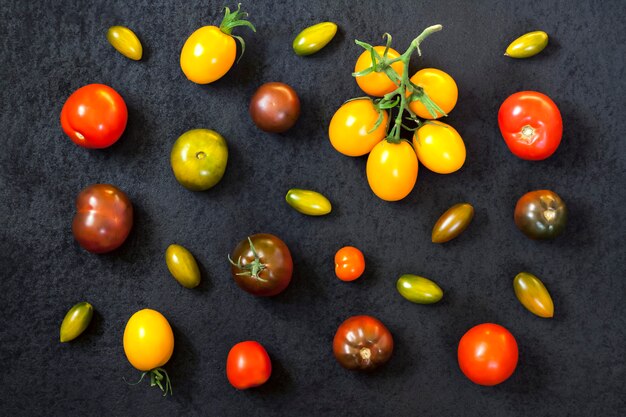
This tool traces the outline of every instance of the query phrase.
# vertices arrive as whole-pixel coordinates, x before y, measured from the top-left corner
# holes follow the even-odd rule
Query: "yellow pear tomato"
[[[418,171],[418,160],[414,150],[410,143],[403,140],[398,143],[394,143],[384,140],[376,145],[370,153],[367,161],[366,170],[368,182],[373,192],[380,198],[387,201],[397,201],[407,196],[414,187],[417,179]]]
[[[431,100],[435,103],[448,115],[456,105],[458,97],[458,88],[456,83],[450,75],[438,69],[432,68],[424,68],[413,75],[410,79],[412,83],[422,87]],[[409,108],[420,117],[426,119],[436,119],[444,115],[438,112],[437,117],[433,117],[423,104],[417,100],[410,103]]]
[[[459,170],[464,164],[466,157],[466,149],[463,140],[458,132],[450,125],[437,121],[431,121],[422,125],[415,133],[413,139],[413,145],[419,161],[431,171],[441,174],[448,174]]]
[[[386,135],[386,131],[388,120],[388,114],[386,110],[382,110],[383,118],[382,122],[374,131],[370,132],[374,126],[379,117],[379,113],[375,108],[373,103],[370,99],[364,98],[349,101],[344,104],[336,111],[331,120],[329,127],[329,136],[332,146],[339,152],[348,156],[361,156],[369,153],[376,144],[383,140]]]

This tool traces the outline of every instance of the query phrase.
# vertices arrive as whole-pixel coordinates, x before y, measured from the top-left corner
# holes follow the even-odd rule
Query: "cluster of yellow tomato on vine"
[[[389,201],[401,200],[411,192],[416,182],[420,163],[433,172],[447,174],[455,172],[463,166],[466,156],[465,144],[459,133],[451,126],[438,120],[451,112],[457,103],[458,88],[454,79],[443,70],[432,68],[423,68],[409,78],[409,59],[416,49],[420,54],[419,45],[426,36],[441,29],[440,24],[427,29],[413,41],[405,53],[401,54],[391,47],[391,36],[387,35],[387,45],[373,47],[362,42],[355,41],[366,49],[356,61],[353,74],[359,87],[370,97],[360,97],[347,101],[333,115],[329,128],[329,135],[332,146],[340,153],[354,157],[368,155],[366,171],[370,188],[379,198]],[[412,140],[400,139],[403,132],[410,132]]]

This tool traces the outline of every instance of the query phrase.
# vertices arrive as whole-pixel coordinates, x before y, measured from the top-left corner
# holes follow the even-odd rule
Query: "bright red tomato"
[[[346,246],[337,251],[334,259],[335,261],[335,272],[338,278],[343,281],[351,281],[355,280],[361,276],[365,269],[365,262],[363,254],[359,249],[351,246]]]
[[[101,84],[90,84],[76,90],[67,100],[62,108],[60,120],[63,130],[77,145],[87,148],[105,148],[110,146],[118,140],[124,131],[126,126],[128,117],[126,104],[121,96],[111,87]]]
[[[555,152],[561,142],[563,127],[560,111],[554,102],[547,96],[541,93],[530,91],[522,91],[514,94],[507,98],[501,106],[498,115],[498,121],[501,133],[507,145],[512,153],[520,158],[527,160],[542,160],[547,158]]]
[[[518,347],[514,336],[505,328],[499,325],[490,323],[484,323],[471,328],[460,340],[458,348],[458,360],[461,371],[473,382],[480,385],[492,386],[501,383],[510,377],[516,369],[518,358]]]
[[[255,341],[246,341],[235,344],[231,349],[227,358],[226,371],[227,377],[232,386],[241,390],[261,385],[265,383],[270,377],[272,369],[270,357],[262,345]]]

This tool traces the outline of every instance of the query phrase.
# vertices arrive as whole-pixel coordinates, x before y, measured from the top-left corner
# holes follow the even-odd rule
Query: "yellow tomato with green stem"
[[[421,125],[421,126],[415,133],[413,137],[413,145],[419,161],[431,171],[441,174],[448,174],[459,170],[464,164],[466,157],[466,149],[463,140],[458,132],[451,126],[442,122],[436,121],[429,121]]]
[[[368,157],[366,168],[368,182],[373,192],[380,198],[387,201],[397,201],[407,196],[413,189],[417,179],[418,173],[418,160],[414,150],[409,142],[402,140],[397,143],[391,142],[387,140],[383,140],[373,148]]]
[[[231,12],[229,8],[225,7],[225,15],[219,27],[215,26],[205,26],[198,29],[189,36],[182,49],[180,57],[180,67],[188,79],[198,84],[208,84],[217,80],[224,76],[234,64],[236,56],[236,40],[241,44],[241,56],[245,50],[245,42],[241,36],[232,35],[232,30],[238,26],[245,26],[256,32],[254,25],[245,19],[248,15],[240,9],[240,4],[236,10]]]
[[[446,115],[450,113],[456,105],[458,97],[458,88],[456,83],[452,77],[444,71],[433,68],[424,68],[416,73],[410,78],[410,82],[422,88],[431,100],[440,107]],[[409,108],[420,117],[424,119],[436,119],[445,115],[437,112],[435,118],[420,101],[413,101],[409,104]]]
[[[158,385],[166,396],[168,390],[171,394],[171,383],[166,371],[162,367],[170,360],[174,347],[174,337],[172,329],[168,321],[160,312],[150,309],[143,309],[132,315],[126,325],[123,338],[124,351],[129,362],[137,369],[143,372],[138,384],[148,373],[151,378],[151,386]]]
[[[374,71],[364,75],[356,77],[357,84],[368,95],[377,97],[381,97],[393,91],[398,88],[397,84],[389,78],[387,74],[383,71],[379,72]],[[358,73],[367,69],[372,66],[372,54],[368,51],[364,51],[359,57],[355,65],[354,73]],[[390,65],[401,78],[404,70],[404,65],[400,60]],[[393,59],[397,58],[401,55],[395,49],[389,48],[387,52],[387,59]],[[376,46],[372,49],[382,57],[385,51],[385,46]]]
[[[386,134],[389,116],[387,111],[383,110],[378,111],[375,106],[372,100],[368,98],[361,98],[347,101],[336,111],[331,120],[329,127],[329,136],[332,146],[339,152],[348,156],[361,156],[370,152],[376,144],[385,138]],[[374,129],[377,122],[382,116],[380,124]]]

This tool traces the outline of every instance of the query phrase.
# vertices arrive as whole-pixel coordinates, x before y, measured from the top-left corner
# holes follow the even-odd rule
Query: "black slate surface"
[[[626,416],[625,391],[625,152],[624,89],[625,23],[623,2],[488,1],[314,2],[245,2],[259,33],[239,31],[247,40],[246,56],[221,80],[206,87],[187,82],[178,65],[179,53],[186,37],[201,25],[219,23],[221,3],[210,1],[61,1],[39,2],[8,0],[0,4],[0,124],[3,134],[0,162],[1,376],[0,403],[1,415],[188,415],[431,415]],[[421,169],[415,191],[401,203],[385,203],[370,193],[365,177],[365,158],[349,159],[332,150],[325,132],[332,114],[344,100],[362,94],[349,74],[360,51],[352,39],[376,42],[385,31],[394,35],[394,45],[402,51],[423,28],[439,22],[445,29],[423,43],[424,58],[414,60],[415,67],[434,66],[449,72],[459,84],[460,100],[448,120],[464,137],[469,155],[462,171],[445,177]],[[508,151],[497,128],[497,108],[508,95],[527,88],[551,95],[564,114],[564,139],[554,157],[542,162],[521,161]],[[83,187],[96,182],[111,182],[127,192],[136,207],[135,226],[127,242],[115,253],[98,256],[82,251],[71,235],[74,198]],[[78,87],[95,82],[106,83],[122,94],[129,108],[129,123],[123,138],[110,149],[89,151],[76,146],[60,131],[59,114],[65,99]],[[160,310],[175,328],[176,348],[167,368],[173,380],[174,396],[166,399],[145,384],[129,387],[121,380],[139,375],[125,359],[121,342],[125,323],[134,311],[148,307]],[[263,231],[279,235],[290,245],[297,270],[289,290],[272,299],[257,299],[238,289],[230,277],[226,254],[246,235]],[[482,322],[502,323],[516,336],[521,354],[517,371],[506,383],[491,388],[474,385],[461,374],[456,361],[457,342],[468,328]],[[226,175],[218,186],[205,193],[188,192],[177,183],[169,168],[169,148],[180,134],[197,126],[217,130],[226,137],[231,152]],[[338,324],[353,314],[371,314],[383,320],[394,334],[397,348],[391,361],[376,374],[366,375],[344,371],[332,357],[331,341]],[[511,216],[517,198],[529,190],[551,188],[567,201],[571,219],[564,236],[552,242],[531,242],[516,229]],[[285,81],[299,92],[304,110],[296,127],[282,135],[263,134],[253,126],[246,109],[253,90],[266,81]],[[263,343],[272,358],[275,373],[263,388],[241,392],[234,390],[225,379],[225,358],[232,344],[249,338]],[[556,304],[556,318],[543,321],[523,309],[514,296],[511,279],[523,269],[542,277]],[[430,228],[442,211],[461,200],[471,202],[477,211],[473,224],[459,239],[443,246],[429,243]],[[162,254],[173,241],[189,247],[203,267],[203,283],[196,291],[183,288],[168,275]],[[398,296],[394,283],[401,273],[415,273],[435,279],[445,290],[445,299],[436,306],[415,306]],[[331,45],[315,56],[300,58],[291,51],[291,39],[304,27],[323,20],[336,21],[341,29]],[[334,213],[324,218],[307,218],[290,209],[282,199],[292,186],[321,190],[334,202]],[[69,345],[58,343],[58,327],[67,309],[80,300],[89,300],[98,311],[87,333]],[[362,248],[367,260],[367,274],[354,283],[341,283],[333,274],[333,252],[346,243]],[[511,39],[536,28],[550,33],[550,44],[541,56],[518,62],[501,56]],[[105,37],[107,27],[120,24],[133,28],[143,42],[146,57],[140,62],[129,61],[112,49]]]

